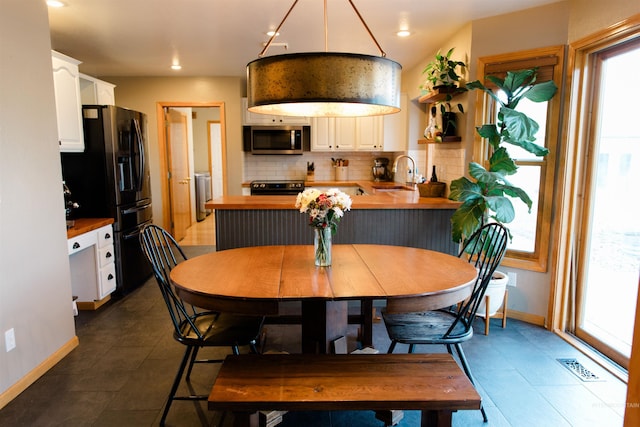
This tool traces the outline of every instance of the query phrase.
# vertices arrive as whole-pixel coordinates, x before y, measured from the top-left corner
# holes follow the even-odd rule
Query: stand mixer
[[[373,177],[375,182],[386,181],[391,181],[391,175],[387,167],[389,163],[389,158],[375,158],[374,161],[374,166],[372,167],[372,171]]]

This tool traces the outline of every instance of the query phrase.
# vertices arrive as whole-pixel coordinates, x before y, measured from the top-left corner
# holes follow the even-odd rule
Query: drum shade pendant
[[[381,57],[361,54],[328,52],[299,53],[263,57],[275,37],[275,33],[269,40],[257,59],[247,64],[247,80],[248,110],[255,113],[291,116],[322,117],[347,117],[382,115],[400,112],[400,92],[401,66],[396,62],[388,59],[351,0],[348,0],[372,39],[380,51]],[[276,30],[277,33],[299,0],[295,1]],[[327,23],[326,0],[324,0],[325,30],[325,50],[327,42]]]

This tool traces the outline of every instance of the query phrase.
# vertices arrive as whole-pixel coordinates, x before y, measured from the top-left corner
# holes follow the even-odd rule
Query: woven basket
[[[446,189],[446,184],[443,182],[428,182],[423,184],[417,184],[417,185],[419,191],[420,197],[443,197]]]

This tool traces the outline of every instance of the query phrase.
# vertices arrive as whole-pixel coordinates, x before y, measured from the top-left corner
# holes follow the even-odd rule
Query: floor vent
[[[602,379],[586,368],[579,362],[575,359],[571,358],[559,358],[558,361],[564,366],[577,376],[583,381],[603,381]]]

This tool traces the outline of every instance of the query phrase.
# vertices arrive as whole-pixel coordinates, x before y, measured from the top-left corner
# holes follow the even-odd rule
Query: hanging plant
[[[451,89],[458,87],[461,80],[461,76],[457,71],[458,67],[462,73],[467,66],[464,62],[450,59],[455,48],[452,48],[443,56],[440,51],[436,54],[435,59],[426,66],[422,72],[425,77],[425,82],[420,87],[423,91],[428,92],[440,87]]]

